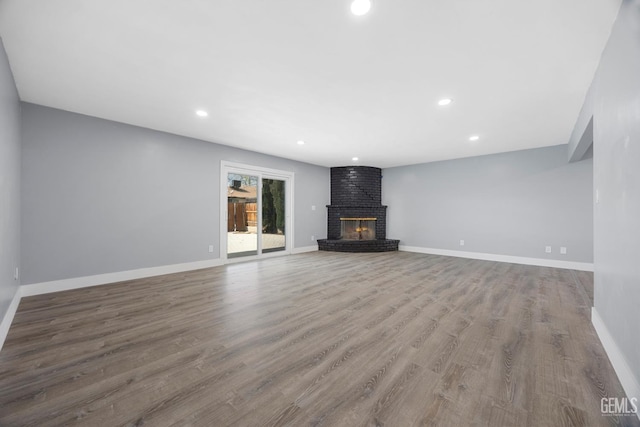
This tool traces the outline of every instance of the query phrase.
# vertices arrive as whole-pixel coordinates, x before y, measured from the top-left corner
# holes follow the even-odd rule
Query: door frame
[[[222,160],[220,172],[220,259],[225,264],[285,255],[291,255],[293,248],[293,204],[294,172],[274,169],[238,163]],[[258,254],[239,257],[229,258],[227,252],[228,201],[227,192],[227,178],[229,173],[236,173],[244,175],[258,176],[257,207],[257,238],[258,244],[257,248]],[[281,180],[285,181],[285,251],[262,253],[262,178]]]

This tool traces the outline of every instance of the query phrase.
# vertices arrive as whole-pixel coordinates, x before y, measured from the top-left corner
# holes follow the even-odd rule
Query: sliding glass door
[[[246,256],[258,254],[258,236],[257,205],[258,185],[259,177],[252,175],[246,175],[235,173],[227,173],[227,208],[228,212],[227,217],[227,256],[230,258]]]
[[[292,240],[290,235],[291,211],[291,189],[293,178],[293,173],[222,162],[223,196],[221,250],[222,257],[228,260],[256,258],[265,255],[279,252],[290,253]]]
[[[276,179],[263,178],[262,183],[262,207],[261,211],[262,221],[262,225],[261,229],[262,233],[262,253],[270,252],[283,251],[286,249],[286,236],[285,232],[286,228],[285,220],[286,204],[286,195],[285,190],[287,181]]]

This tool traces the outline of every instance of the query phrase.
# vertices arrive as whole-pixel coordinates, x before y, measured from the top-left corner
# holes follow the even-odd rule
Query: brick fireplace
[[[398,250],[399,240],[386,239],[386,214],[387,206],[381,205],[381,169],[367,166],[331,167],[331,205],[327,206],[328,212],[327,239],[318,240],[319,250],[350,252],[375,252],[394,251]]]

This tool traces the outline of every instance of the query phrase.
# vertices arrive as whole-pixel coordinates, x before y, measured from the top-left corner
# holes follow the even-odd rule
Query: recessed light
[[[353,156],[352,161],[357,161],[360,159],[358,157],[354,157]]]
[[[305,143],[306,142],[302,140],[298,140],[297,143],[299,145],[304,145]]]
[[[369,0],[354,0],[351,4],[351,11],[354,15],[359,16],[364,15],[369,12],[371,5],[371,1]]]
[[[469,141],[478,141],[480,137],[478,135],[474,135],[469,137]]]
[[[196,113],[197,116],[202,117],[207,117],[208,115],[208,113],[206,111],[202,110],[197,110]]]
[[[452,103],[452,99],[448,98],[444,98],[438,101],[438,103],[439,106],[444,106],[448,105]]]

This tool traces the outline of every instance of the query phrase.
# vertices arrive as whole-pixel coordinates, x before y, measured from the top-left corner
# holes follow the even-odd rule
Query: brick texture
[[[382,177],[382,172],[380,168],[364,166],[331,167],[331,205],[327,205],[328,211],[327,239],[318,240],[319,249],[323,250],[353,252],[374,252],[398,250],[398,240],[386,240],[386,206],[381,205]],[[340,217],[376,217],[376,240],[368,241],[346,241],[340,240],[341,225]]]
[[[337,167],[331,168],[331,206],[341,206],[374,207],[381,206],[381,182],[382,176],[380,168],[361,166],[349,166],[347,167]]]
[[[387,206],[367,207],[345,206],[334,206],[330,205],[328,208],[328,215],[327,238],[330,239],[339,239],[341,231],[341,223],[340,218],[346,217],[350,218],[359,217],[373,217],[377,218],[376,223],[376,239],[386,239],[386,212]]]
[[[366,241],[352,240],[338,240],[320,239],[318,241],[319,249],[325,251],[348,252],[379,252],[396,251],[398,250],[399,240],[386,239],[380,240],[370,240]]]

